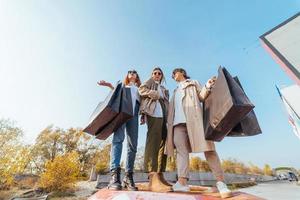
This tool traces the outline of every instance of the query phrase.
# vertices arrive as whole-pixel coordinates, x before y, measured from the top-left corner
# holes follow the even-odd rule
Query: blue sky
[[[162,66],[167,78],[167,86],[172,92],[176,85],[171,78],[171,72],[176,67],[184,67],[192,78],[204,83],[210,77],[217,74],[217,67],[222,64],[234,75],[238,75],[250,99],[256,106],[255,110],[263,131],[262,135],[244,138],[227,138],[216,145],[221,158],[236,158],[246,163],[251,162],[260,166],[269,163],[272,167],[281,166],[292,166],[300,168],[299,154],[300,150],[300,143],[288,123],[287,116],[274,85],[289,85],[293,83],[261,46],[259,40],[259,36],[298,12],[300,8],[300,1],[240,1],[236,0],[222,1],[107,1],[78,1],[70,0],[34,1],[0,0],[0,117],[13,119],[25,132],[25,142],[32,143],[41,130],[51,124],[62,128],[77,127],[84,127],[96,105],[107,96],[108,89],[97,87],[96,82],[101,79],[113,82],[124,78],[128,69],[135,68],[143,80],[148,79],[154,65]],[[146,128],[140,126],[139,139],[139,146],[143,146],[145,142]]]

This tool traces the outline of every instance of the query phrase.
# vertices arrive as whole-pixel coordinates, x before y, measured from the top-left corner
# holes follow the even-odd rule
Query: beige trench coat
[[[214,151],[215,147],[214,142],[205,139],[203,123],[203,114],[202,103],[207,96],[209,95],[209,91],[205,87],[201,88],[200,84],[194,80],[186,80],[183,86],[184,92],[184,96],[182,99],[182,103],[184,112],[186,119],[186,123],[188,134],[189,142],[191,147],[190,152],[196,153],[197,152]],[[173,138],[173,131],[174,113],[175,109],[174,104],[174,99],[176,88],[169,104],[167,125],[168,129],[167,142],[165,152],[168,156],[174,156],[174,147],[175,149]]]

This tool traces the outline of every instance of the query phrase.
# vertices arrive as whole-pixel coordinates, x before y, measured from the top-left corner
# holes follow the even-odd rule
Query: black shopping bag
[[[252,136],[262,133],[261,129],[259,124],[255,113],[254,110],[251,110],[245,117],[245,118],[241,120],[241,122],[236,125],[227,136],[235,137]],[[243,89],[239,80],[238,77],[234,77],[234,79],[240,86]]]
[[[223,67],[219,67],[218,72],[218,77],[214,86],[211,91],[211,94],[207,98],[204,103],[204,120],[205,138],[208,140],[217,141],[221,141],[242,119],[255,107],[248,98],[245,93],[238,84],[232,77],[228,71]]]
[[[98,130],[96,134],[96,138],[103,140],[104,140],[107,138],[114,132],[119,128],[126,122],[132,118],[134,114],[133,112],[133,108],[131,94],[130,88],[123,86],[121,90],[121,101],[119,113],[117,114],[113,120],[112,120],[105,126],[99,130]]]
[[[120,111],[121,102],[122,90],[122,83],[119,81],[112,91],[109,94],[103,102],[100,102],[94,111],[90,118],[91,119],[89,124],[88,125],[83,131],[92,135],[96,135],[97,132],[111,122],[117,115]]]

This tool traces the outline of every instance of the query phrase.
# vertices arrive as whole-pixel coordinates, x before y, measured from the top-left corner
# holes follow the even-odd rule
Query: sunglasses
[[[154,75],[162,75],[162,73],[160,72],[153,72]]]
[[[130,70],[129,72],[128,70],[128,74],[136,74],[138,73],[134,70]]]
[[[177,72],[180,72],[178,71],[174,72],[172,74],[172,79],[174,79]]]

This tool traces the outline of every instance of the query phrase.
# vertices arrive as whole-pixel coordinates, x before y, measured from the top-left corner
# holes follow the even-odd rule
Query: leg
[[[124,131],[125,125],[123,125],[114,133],[113,138],[111,152],[111,158],[110,162],[111,176],[110,182],[108,186],[109,189],[116,190],[120,190],[122,189],[120,177],[121,170],[120,166],[120,162],[122,150],[122,144],[124,140]]]
[[[204,152],[206,159],[213,173],[217,180],[217,181],[216,185],[222,198],[227,198],[232,196],[232,195],[231,191],[227,188],[227,186],[224,182],[224,174],[222,169],[220,160],[216,151],[207,151],[209,152]]]
[[[125,129],[125,125],[124,123],[113,135],[111,151],[110,168],[111,170],[116,168],[120,167],[120,162],[122,151],[123,142],[125,137],[125,132],[124,134]]]
[[[164,121],[161,128],[162,137],[160,143],[158,155],[158,167],[157,172],[162,173],[160,172],[165,172],[167,163],[167,155],[164,154],[165,147],[167,134],[167,129],[166,124]]]
[[[133,118],[126,123],[127,143],[127,153],[126,164],[125,175],[122,184],[124,188],[128,188],[128,190],[137,191],[138,189],[135,185],[133,178],[134,164],[137,150],[138,132],[138,112]]]
[[[144,162],[144,170],[147,172],[157,172],[158,162],[158,155],[160,146],[161,138],[161,127],[163,122],[162,118],[157,118],[149,116],[147,116],[147,122],[148,130],[147,134],[145,151]]]
[[[138,141],[138,115],[136,115],[130,120],[126,123],[127,142],[127,154],[126,163],[126,167],[125,171],[128,172],[133,172],[134,168],[134,163],[136,156]]]
[[[158,158],[162,159],[164,157],[160,156],[159,157],[160,151],[163,153],[161,146],[163,145],[164,148],[164,143],[162,144],[162,134],[163,118],[156,118],[149,116],[147,116],[147,120],[148,130],[146,142],[144,163],[145,171],[150,173],[149,174],[149,183],[148,188],[150,191],[159,192],[166,192],[171,191],[171,187],[163,182],[161,174],[157,173],[159,169],[159,163]]]
[[[204,152],[206,160],[207,160],[208,164],[211,169],[213,173],[216,178],[217,181],[224,181],[224,174],[222,169],[220,160],[216,151],[206,151],[208,152]]]
[[[174,143],[176,148],[177,156],[177,160],[178,178],[178,182],[182,185],[187,185],[187,182],[189,174],[189,146],[188,135],[187,131],[186,126],[182,125],[179,125],[174,127]]]

